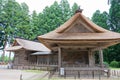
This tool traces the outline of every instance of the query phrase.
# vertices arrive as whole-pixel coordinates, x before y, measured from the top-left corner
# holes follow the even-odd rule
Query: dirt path
[[[42,73],[43,75],[44,73],[45,72],[41,73],[27,72],[26,71],[16,70],[4,69],[0,69],[0,80],[20,80],[20,75],[22,79],[23,80],[33,80],[35,78],[42,77]]]

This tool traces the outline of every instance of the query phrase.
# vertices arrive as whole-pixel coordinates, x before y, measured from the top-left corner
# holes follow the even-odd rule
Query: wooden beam
[[[101,44],[103,43],[89,43],[85,42],[87,43],[58,43],[58,46],[96,46]]]
[[[62,48],[67,50],[65,51],[75,50],[78,51],[89,51],[87,50],[91,48],[89,47],[77,47],[73,46],[69,47],[70,46],[66,47],[68,46],[65,47],[61,46],[63,47],[59,46]],[[52,50],[54,51],[58,51],[58,47],[53,47]],[[91,49],[93,48],[92,46]],[[68,49],[69,49],[70,50],[68,50]]]
[[[69,48],[65,48],[67,49],[63,48],[64,49],[66,49],[61,52],[77,52],[84,51],[88,51],[88,49],[79,49]]]
[[[51,50],[52,50],[51,46],[41,38],[38,38],[38,40],[48,48]]]
[[[54,39],[55,40],[51,39],[46,39],[45,41],[49,43],[58,43],[56,44],[63,43],[71,43],[69,44],[74,43],[97,43],[101,42],[99,43],[112,42],[117,42],[119,41],[115,39],[111,40],[108,39],[104,40],[105,39],[101,40],[91,40],[93,39],[89,40],[83,40],[75,39],[77,40],[73,39],[69,40],[70,39],[62,39],[64,40]]]
[[[81,49],[86,48],[94,48],[98,46],[93,46],[89,45],[91,46],[59,46],[62,48],[83,48]]]
[[[98,46],[98,47],[92,49],[92,51],[96,51],[102,49],[104,49],[108,47],[119,43],[118,41],[116,42],[117,41],[113,42],[107,43],[106,44]]]

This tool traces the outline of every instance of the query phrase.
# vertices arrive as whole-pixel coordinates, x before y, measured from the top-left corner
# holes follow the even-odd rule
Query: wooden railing
[[[104,65],[102,68],[99,64],[96,64],[92,67],[91,67],[87,64],[78,64],[80,65],[72,64],[65,64],[61,66],[63,67],[61,68],[64,68],[64,77],[71,76],[76,77],[74,78],[78,77],[79,78],[84,75],[90,76],[94,78],[95,76],[96,78],[96,74],[99,78],[101,78],[101,74],[106,74],[106,77],[110,77],[110,71],[108,67],[109,66]]]
[[[89,64],[78,64],[80,65],[72,64],[63,64],[62,67],[78,67],[85,68],[89,68]],[[102,67],[98,64],[96,64],[92,67],[99,67],[97,68]],[[103,64],[103,68],[108,68],[108,66],[104,65]]]
[[[65,67],[64,70],[64,77],[71,76],[76,78],[80,78],[83,77],[88,76],[92,78],[98,77],[101,78],[105,73],[106,75],[106,77],[110,77],[110,70],[107,68],[100,68],[96,67],[90,68],[86,67],[88,68],[84,68],[74,67],[75,68],[71,67]]]
[[[71,64],[67,64],[65,65],[61,65],[64,67],[90,67],[87,65],[79,65]]]
[[[114,70],[110,70],[110,75],[113,77],[119,77],[120,79],[120,70],[116,70],[118,69]]]
[[[58,67],[58,62],[54,62],[56,61],[52,62],[29,62],[29,63],[24,65],[20,64],[18,65],[14,65],[13,68],[18,69],[40,69],[44,68],[42,69],[49,67]],[[64,64],[66,65],[62,65],[62,67],[67,67],[76,68],[80,67],[78,68],[88,68],[90,67],[86,64],[79,65],[71,64]],[[101,66],[98,65],[94,65],[99,68]],[[104,67],[105,67],[105,66],[104,65]]]
[[[38,63],[34,62],[30,62],[27,64],[22,65],[24,64],[14,65],[13,64],[13,68],[16,69],[43,69],[47,70],[48,67],[57,67],[58,63],[57,65],[57,62],[48,62],[50,63],[46,62],[40,62]]]
[[[51,66],[58,65],[58,63],[56,62],[39,62],[37,63],[33,62],[29,62],[29,65],[32,66],[42,66],[40,67]]]
[[[49,73],[49,78],[53,78],[52,77],[56,72],[58,72],[58,68],[56,67],[53,68],[52,66],[51,68],[48,69],[50,70],[48,70],[50,74]]]

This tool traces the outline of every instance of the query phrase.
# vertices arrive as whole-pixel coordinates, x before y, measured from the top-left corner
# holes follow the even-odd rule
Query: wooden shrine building
[[[6,48],[5,50],[8,51],[14,52],[14,53],[13,68],[16,69],[24,69],[24,68],[28,69],[29,67],[29,70],[31,66],[37,66],[41,65],[41,61],[43,64],[43,62],[47,63],[47,60],[46,62],[44,61],[48,59],[48,56],[46,55],[50,55],[51,51],[41,43],[27,40],[18,38],[16,38],[13,43],[11,47]]]
[[[84,71],[93,71],[98,70],[102,71],[107,70],[109,69],[105,67],[103,63],[103,49],[104,49],[110,46],[120,43],[120,34],[115,32],[114,32],[104,29],[101,27],[95,24],[83,15],[81,11],[77,11],[71,18],[62,25],[56,29],[55,30],[43,35],[39,36],[38,37],[39,41],[43,43],[46,47],[53,51],[57,51],[58,53],[58,63],[57,67],[59,71],[61,74],[62,76],[61,70],[62,68],[65,75],[66,73],[67,75],[67,71],[71,70],[72,72],[77,71],[83,71],[84,74]],[[95,63],[95,51],[98,51],[99,57],[99,64]]]

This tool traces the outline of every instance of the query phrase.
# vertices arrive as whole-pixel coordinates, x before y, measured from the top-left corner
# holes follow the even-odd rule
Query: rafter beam
[[[92,51],[96,51],[102,49],[104,49],[108,47],[119,43],[119,41],[115,41],[117,42],[113,42],[102,45],[92,49]]]
[[[60,44],[61,43],[62,44],[66,43],[64,44],[68,43],[66,44],[71,44],[72,42],[72,44],[85,43],[100,43],[111,42],[109,43],[113,42],[117,42],[118,40],[44,40],[49,43],[53,43]],[[120,42],[120,41],[119,41],[119,42]]]

